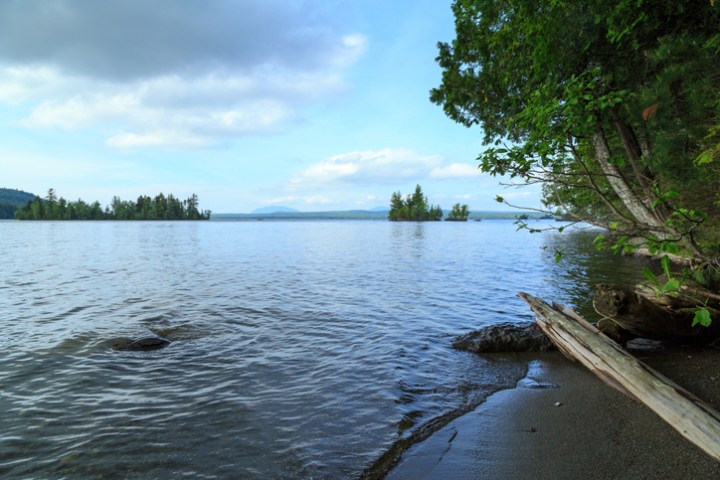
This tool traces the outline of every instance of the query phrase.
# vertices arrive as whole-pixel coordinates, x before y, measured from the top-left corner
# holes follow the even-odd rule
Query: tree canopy
[[[16,212],[14,217],[20,220],[206,220],[210,218],[211,212],[207,210],[202,212],[198,209],[199,205],[198,197],[194,194],[187,199],[182,201],[170,194],[166,196],[161,193],[153,198],[140,195],[136,201],[123,201],[118,196],[113,197],[111,206],[103,209],[98,201],[89,204],[80,199],[69,202],[62,197],[58,198],[54,189],[50,188],[44,200],[37,196]]]
[[[464,204],[457,203],[453,206],[451,211],[445,221],[467,221],[469,214],[469,209],[468,205]]]
[[[0,188],[0,219],[10,219],[14,218],[17,209],[34,198],[34,195],[30,193],[15,189],[4,188]]]
[[[541,183],[546,208],[611,229],[622,248],[630,249],[641,243],[653,250],[687,254],[710,264],[717,264],[718,242],[717,222],[707,221],[720,214],[720,117],[720,2],[709,0],[674,1],[663,0],[456,0],[453,4],[457,37],[450,43],[440,43],[437,60],[443,70],[442,84],[431,91],[431,98],[452,119],[467,126],[481,125],[487,149],[477,158],[483,171],[512,177],[519,184]]]
[[[398,191],[392,194],[390,209],[388,216],[389,220],[394,221],[438,221],[442,219],[443,213],[441,207],[430,205],[427,198],[424,194],[420,185],[418,184],[414,192],[403,199],[402,194]]]

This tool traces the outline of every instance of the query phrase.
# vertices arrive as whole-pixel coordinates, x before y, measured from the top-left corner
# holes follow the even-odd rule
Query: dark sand
[[[453,421],[426,440],[406,451],[398,465],[386,478],[394,480],[409,479],[516,479],[584,480],[588,479],[677,480],[720,480],[720,465],[687,441],[649,409],[604,384],[582,366],[571,362],[558,353],[529,355],[530,370],[516,388],[495,393],[475,410]],[[720,409],[720,350],[677,349],[661,352],[635,352],[636,356],[716,408]]]

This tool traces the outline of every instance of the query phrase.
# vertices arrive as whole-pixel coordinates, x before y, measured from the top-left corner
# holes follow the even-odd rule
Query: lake
[[[395,223],[380,221],[194,222],[0,222],[0,328],[0,474],[1,478],[266,479],[356,478],[400,438],[408,438],[435,419],[476,405],[492,391],[513,386],[528,366],[511,355],[481,357],[451,349],[452,338],[493,322],[533,322],[531,311],[515,296],[518,290],[573,306],[590,317],[592,286],[600,282],[630,283],[640,276],[639,260],[594,251],[591,232],[531,234],[517,231],[511,220],[463,223]],[[166,349],[142,352],[113,350],[111,343],[119,337],[141,337],[163,332],[172,342]],[[566,247],[565,259],[556,265],[553,251]],[[551,226],[556,222],[538,221],[533,226]]]

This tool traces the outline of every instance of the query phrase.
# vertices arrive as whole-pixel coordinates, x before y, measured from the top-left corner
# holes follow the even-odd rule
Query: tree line
[[[17,209],[26,204],[30,200],[34,199],[34,195],[20,190],[0,187],[0,219],[11,219],[15,218],[15,213]]]
[[[388,217],[390,221],[441,221],[444,215],[442,209],[439,205],[431,205],[424,194],[420,185],[418,184],[414,192],[404,197],[400,191],[394,192],[391,197],[391,202]],[[469,214],[468,205],[455,204],[446,221],[466,221]]]
[[[44,200],[37,196],[15,212],[15,218],[19,220],[208,220],[212,213],[208,210],[200,211],[198,198],[196,194],[182,201],[171,194],[165,196],[162,192],[154,197],[140,195],[136,201],[125,201],[116,196],[112,200],[111,204],[103,209],[98,201],[87,203],[81,199],[74,201],[68,201],[62,197],[57,197],[54,189],[50,188]]]

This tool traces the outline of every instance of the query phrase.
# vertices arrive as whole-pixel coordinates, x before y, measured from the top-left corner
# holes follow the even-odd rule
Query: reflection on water
[[[521,290],[585,309],[593,283],[637,279],[638,262],[596,253],[591,244],[593,233],[557,236],[517,233],[511,222],[434,223],[332,222],[183,223],[159,222],[0,223],[0,245],[5,257],[0,282],[0,477],[5,478],[284,478],[355,478],[399,438],[409,438],[437,418],[474,404],[499,386],[513,385],[526,366],[512,359],[478,357],[449,348],[454,336],[496,321],[532,321],[532,314],[514,294]],[[165,335],[173,343],[161,350],[138,352],[112,350],[112,338]],[[551,249],[559,245],[567,248],[566,260],[555,266]]]

